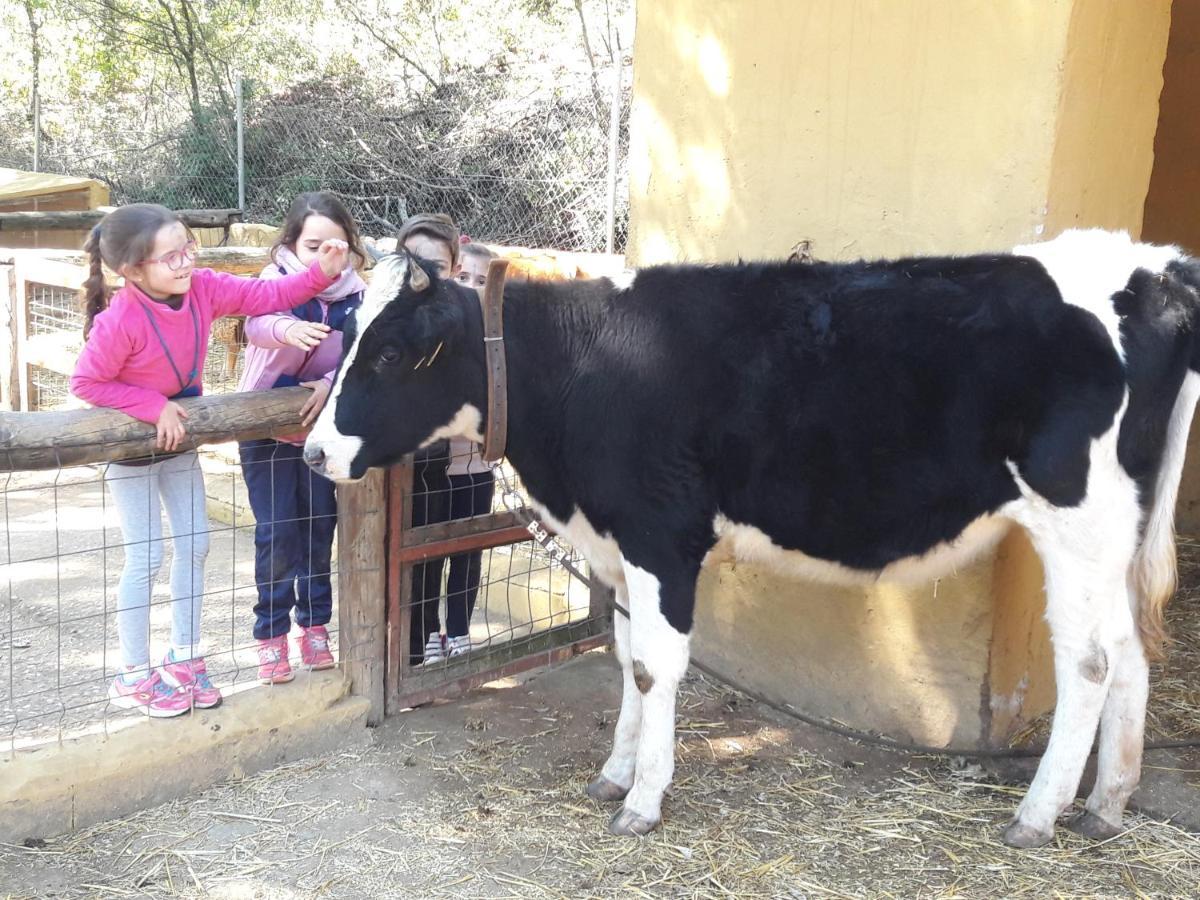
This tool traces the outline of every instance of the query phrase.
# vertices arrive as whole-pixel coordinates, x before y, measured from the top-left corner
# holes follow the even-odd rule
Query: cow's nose
[[[303,453],[303,458],[306,464],[313,469],[319,472],[323,468],[326,458],[325,451],[318,446],[305,446]]]

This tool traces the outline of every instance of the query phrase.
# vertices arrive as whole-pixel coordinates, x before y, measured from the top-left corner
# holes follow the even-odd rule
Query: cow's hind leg
[[[634,781],[622,807],[609,824],[613,834],[637,836],[646,834],[661,825],[661,801],[673,775],[675,734],[675,708],[677,687],[687,668],[689,656],[689,639],[697,565],[673,575],[663,575],[663,583],[653,574],[625,561],[624,566],[629,603],[632,665],[634,686],[641,696],[642,719],[637,751]]]
[[[1124,645],[1133,635],[1125,574],[1133,540],[1114,539],[1097,543],[1094,533],[1083,532],[1093,539],[1085,549],[1060,533],[1050,536],[1033,533],[1046,573],[1047,616],[1053,642],[1057,700],[1049,743],[1031,787],[1003,836],[1008,845],[1025,848],[1039,846],[1051,840],[1056,819],[1073,802],[1117,665],[1124,661]]]
[[[1140,781],[1146,707],[1149,685],[1146,657],[1131,616],[1128,636],[1118,642],[1111,662],[1112,679],[1101,717],[1096,783],[1085,805],[1085,810],[1070,823],[1069,827],[1080,834],[1097,839],[1111,838],[1122,831],[1122,814],[1129,799]]]
[[[629,617],[618,610],[614,612],[613,624],[615,653],[621,668],[623,683],[621,707],[615,728],[613,748],[599,775],[586,787],[588,796],[603,803],[623,800],[633,785],[642,714],[642,697],[635,680],[631,654]],[[627,592],[620,586],[616,591],[616,602],[627,612],[629,608]]]

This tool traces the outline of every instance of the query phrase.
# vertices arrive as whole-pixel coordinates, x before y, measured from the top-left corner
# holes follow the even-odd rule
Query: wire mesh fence
[[[445,557],[437,556],[413,564],[411,601],[400,611],[411,620],[409,665],[414,667],[453,661],[465,653],[527,638],[544,630],[588,619],[590,612],[590,585],[575,578],[537,542],[524,540],[518,543],[472,548]],[[477,447],[458,440],[439,443],[420,453],[414,466],[411,521],[413,529],[445,522],[484,521],[494,516],[509,520],[494,470],[480,461]],[[500,482],[519,484],[516,474],[505,463]],[[572,555],[574,565],[586,570],[586,562]]]
[[[41,104],[40,122],[47,135],[38,152],[41,171],[97,178],[109,186],[113,203],[156,202],[174,208],[233,208],[239,206],[239,176],[245,192],[245,220],[278,225],[294,197],[305,190],[331,190],[343,197],[366,233],[388,234],[410,214],[432,211],[448,212],[473,237],[490,242],[572,251],[604,251],[611,235],[615,251],[623,251],[628,218],[626,156],[631,86],[621,59],[597,69],[594,78],[561,79],[557,70],[525,66],[523,79],[550,87],[515,96],[506,76],[497,73],[443,85],[435,94],[417,99],[389,85],[365,85],[356,77],[315,79],[274,94],[254,95],[249,85],[242,113],[244,157],[237,154],[238,111],[215,106],[200,112],[163,106],[136,127],[100,128],[69,105]],[[0,165],[32,167],[32,140],[6,146]],[[613,106],[617,107],[617,130],[611,130]],[[615,167],[608,160],[615,141]]]
[[[170,521],[164,533],[140,535],[123,525],[116,497],[141,496],[147,524],[159,518],[159,496],[150,483],[158,476],[149,467],[98,465],[0,475],[0,505],[5,531],[0,557],[5,572],[0,593],[0,750],[98,728],[107,728],[145,711],[122,709],[109,693],[122,666],[147,662],[122,655],[117,629],[149,651],[149,664],[158,666],[192,613],[191,597],[197,598],[199,647],[213,679],[227,695],[259,685],[257,645],[253,635],[254,609],[260,590],[255,571],[255,522],[248,510],[234,503],[229,521],[212,520],[192,507],[184,511],[202,525],[172,533]],[[190,478],[200,473],[195,453],[176,458],[177,477]],[[233,491],[234,472],[225,476],[226,484],[213,484],[214,473],[206,473],[208,492]],[[191,580],[190,559],[198,554],[204,561],[201,584]],[[330,583],[336,605],[337,569],[333,564],[322,575]]]
[[[240,464],[217,469],[195,452],[164,461],[175,477],[203,479],[203,487],[173,513],[160,468],[102,463],[0,475],[0,715],[0,752],[120,725],[145,715],[145,708],[125,709],[115,681],[127,667],[148,664],[162,670],[168,649],[193,646],[217,688],[227,696],[263,686],[260,639],[291,633],[290,665],[301,667],[300,626],[326,625],[339,665],[347,649],[338,650],[339,561],[333,487],[311,475],[292,446],[267,440],[243,443]],[[555,650],[573,653],[605,641],[610,621],[592,585],[570,573],[563,556],[577,569],[585,565],[569,547],[562,556],[538,544],[503,505],[490,468],[478,466],[477,449],[451,454],[441,447],[425,460],[420,481],[396,504],[426,507],[407,532],[412,546],[443,547],[421,529],[458,529],[457,551],[427,555],[418,562],[390,561],[413,592],[388,613],[413,639],[391,676],[410,700],[452,692],[467,679],[481,680],[548,661]],[[516,484],[516,476],[504,462],[503,481]],[[403,516],[391,520],[389,528],[403,528]],[[323,482],[324,500],[311,488]],[[130,515],[146,526],[130,527]]]

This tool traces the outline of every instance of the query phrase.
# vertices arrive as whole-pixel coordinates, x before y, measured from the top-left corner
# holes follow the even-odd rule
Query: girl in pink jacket
[[[290,437],[240,442],[239,451],[251,506],[255,515],[255,576],[257,591],[253,634],[258,644],[260,682],[283,683],[293,679],[288,643],[294,609],[301,665],[308,669],[325,669],[334,666],[326,627],[332,616],[331,554],[337,513],[334,484],[307,467],[302,458],[303,434]],[[303,410],[305,426],[312,424],[322,409],[341,358],[343,325],[360,303],[366,286],[354,268],[346,267],[334,283],[311,299],[284,313],[256,316],[246,321],[247,350],[240,390],[260,390],[299,384],[314,390]],[[268,281],[283,280],[311,265],[325,240],[345,242],[360,264],[364,259],[357,228],[345,206],[327,191],[301,194],[291,206],[261,278]]]
[[[156,426],[158,452],[151,458],[108,464],[105,477],[119,513],[126,555],[118,589],[117,626],[123,667],[108,689],[109,700],[119,708],[141,708],[152,717],[168,717],[220,704],[222,694],[210,681],[198,642],[209,530],[204,486],[195,449],[184,450],[187,413],[175,399],[199,394],[212,320],[230,314],[256,315],[287,309],[329,287],[348,263],[348,247],[344,241],[326,241],[308,270],[268,283],[193,267],[197,243],[173,212],[155,204],[132,204],[111,212],[91,232],[85,246],[91,271],[84,285],[85,344],[71,379],[71,392],[92,405],[114,408]],[[174,551],[170,582],[173,620],[171,645],[158,668],[152,667],[149,649],[149,614],[153,583],[163,557],[161,508],[167,511]],[[109,298],[102,263],[125,279],[125,285]]]

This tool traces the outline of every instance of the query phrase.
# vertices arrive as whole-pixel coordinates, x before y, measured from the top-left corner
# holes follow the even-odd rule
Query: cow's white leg
[[[1037,847],[1051,840],[1056,819],[1074,800],[1120,653],[1119,648],[1129,622],[1125,568],[1118,553],[1080,553],[1071,548],[1036,540],[1046,573],[1047,612],[1054,648],[1057,700],[1049,743],[1031,786],[1014,819],[1004,832],[1004,842],[1016,847]]]
[[[1146,706],[1149,688],[1148,667],[1142,646],[1131,619],[1129,626],[1130,634],[1118,643],[1111,661],[1112,679],[1101,716],[1097,779],[1083,812],[1069,824],[1073,831],[1098,839],[1110,838],[1121,832],[1123,810],[1140,780]]]
[[[661,801],[673,775],[675,742],[675,708],[677,687],[687,668],[689,656],[689,637],[672,626],[661,609],[660,581],[652,574],[623,560],[629,602],[632,676],[636,690],[641,694],[641,723],[634,780],[623,806],[610,822],[610,832],[622,835],[643,835],[657,828],[661,822]],[[673,589],[694,594],[694,581],[688,586],[685,579]]]
[[[598,801],[619,801],[624,799],[633,783],[642,713],[642,696],[636,685],[632,664],[629,617],[616,610],[613,621],[615,653],[621,668],[623,683],[621,707],[615,728],[613,748],[599,775],[587,786],[587,795]],[[629,610],[628,596],[624,587],[617,587],[616,600],[621,608]]]

